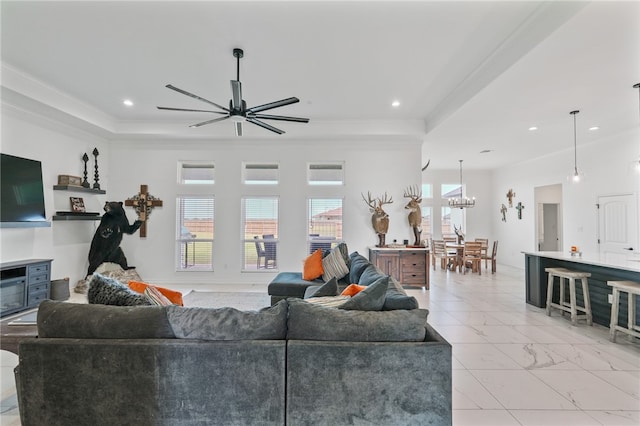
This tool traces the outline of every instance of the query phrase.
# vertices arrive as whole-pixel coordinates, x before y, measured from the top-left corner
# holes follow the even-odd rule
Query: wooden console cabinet
[[[417,286],[429,289],[429,250],[425,248],[387,248],[369,247],[369,260],[375,265],[384,273],[393,277],[397,280],[404,286]]]
[[[41,301],[50,298],[51,265],[52,259],[30,259],[28,260],[5,262],[0,264],[0,292],[1,296],[0,309],[0,316],[3,316],[38,306]]]

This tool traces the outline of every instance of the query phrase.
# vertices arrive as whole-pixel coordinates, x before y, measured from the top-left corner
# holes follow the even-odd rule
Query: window
[[[427,241],[427,242],[431,239],[433,235],[432,230],[432,207],[421,207],[422,217],[421,225],[422,229],[421,239]]]
[[[432,192],[432,185],[430,184],[422,184],[422,198],[425,199],[429,199],[433,197]]]
[[[318,249],[329,250],[342,241],[343,199],[336,199],[313,198],[308,200],[308,221],[309,225],[308,234],[308,241],[309,253],[312,253]]]
[[[188,196],[179,196],[176,203],[178,220],[177,227],[176,262],[178,271],[192,270],[213,271],[214,213],[214,197]]]
[[[243,184],[262,185],[277,185],[279,182],[279,165],[274,163],[266,164],[268,163],[245,163],[243,166]]]
[[[179,183],[184,184],[212,184],[215,182],[214,163],[184,162],[179,162]]]
[[[455,208],[453,209],[447,206],[442,206],[442,214],[441,229],[443,237],[447,237],[456,236],[454,226],[458,228],[465,229],[464,222],[465,218],[464,213],[464,209]]]
[[[344,163],[309,163],[307,172],[309,185],[344,185]]]
[[[277,269],[278,222],[278,197],[250,197],[242,199],[242,203],[243,255],[243,271],[263,271]]]

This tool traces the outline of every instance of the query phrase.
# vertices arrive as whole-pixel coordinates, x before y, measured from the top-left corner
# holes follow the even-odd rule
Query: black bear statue
[[[89,264],[87,275],[91,275],[103,262],[110,262],[118,264],[126,271],[128,268],[127,260],[120,246],[123,237],[123,233],[132,234],[141,227],[142,222],[139,219],[130,225],[123,207],[123,202],[107,201],[104,207],[105,212],[97,229],[93,237],[88,258]]]

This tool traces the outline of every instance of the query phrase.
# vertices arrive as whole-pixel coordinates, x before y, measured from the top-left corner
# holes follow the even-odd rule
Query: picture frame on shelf
[[[72,212],[81,213],[85,213],[86,211],[85,205],[82,197],[70,197],[70,201],[71,209]]]

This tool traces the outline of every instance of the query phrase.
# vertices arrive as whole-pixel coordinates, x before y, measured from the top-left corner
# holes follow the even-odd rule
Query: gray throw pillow
[[[89,283],[89,289],[87,295],[89,304],[98,304],[124,306],[151,305],[151,302],[143,295],[132,290],[127,286],[115,279],[106,277],[98,273],[94,273]]]
[[[38,336],[42,338],[112,339],[147,339],[176,338],[167,319],[167,313],[164,307],[156,306],[109,306],[97,304],[84,304],[44,300],[39,306],[37,317]]]
[[[337,248],[334,248],[329,254],[322,259],[323,275],[323,279],[325,282],[331,280],[329,279],[334,278],[340,279],[349,274],[349,269],[340,252]]]
[[[282,300],[272,306],[256,311],[242,311],[228,307],[215,309],[194,307],[190,308],[171,306],[166,307],[169,321],[177,338],[188,339],[215,340],[281,340],[285,338],[288,306],[286,300]]]
[[[353,252],[350,256],[350,262],[349,283],[358,283],[361,275],[366,267],[371,264],[368,259],[361,255],[357,252]]]
[[[337,279],[334,277],[321,286],[313,286],[308,288],[305,292],[304,299],[307,299],[312,297],[316,297],[335,296],[339,294],[338,289]]]
[[[339,307],[340,309],[351,310],[374,311],[382,310],[384,303],[389,281],[388,276],[379,276],[379,279],[365,288]]]
[[[416,298],[412,296],[408,296],[407,294],[398,281],[394,278],[390,276],[384,303],[382,310],[403,310],[418,309],[419,304]]]
[[[353,311],[337,309],[314,304],[298,299],[289,299],[289,312],[287,332],[287,339],[298,340],[373,342],[424,341],[426,336],[426,325],[428,310],[424,309],[388,311]]]
[[[350,258],[347,245],[345,242],[341,242],[333,249],[339,251],[343,258],[347,267],[350,267]]]
[[[371,264],[366,267],[363,271],[357,284],[367,286],[378,280],[381,276],[385,276],[375,265]]]

